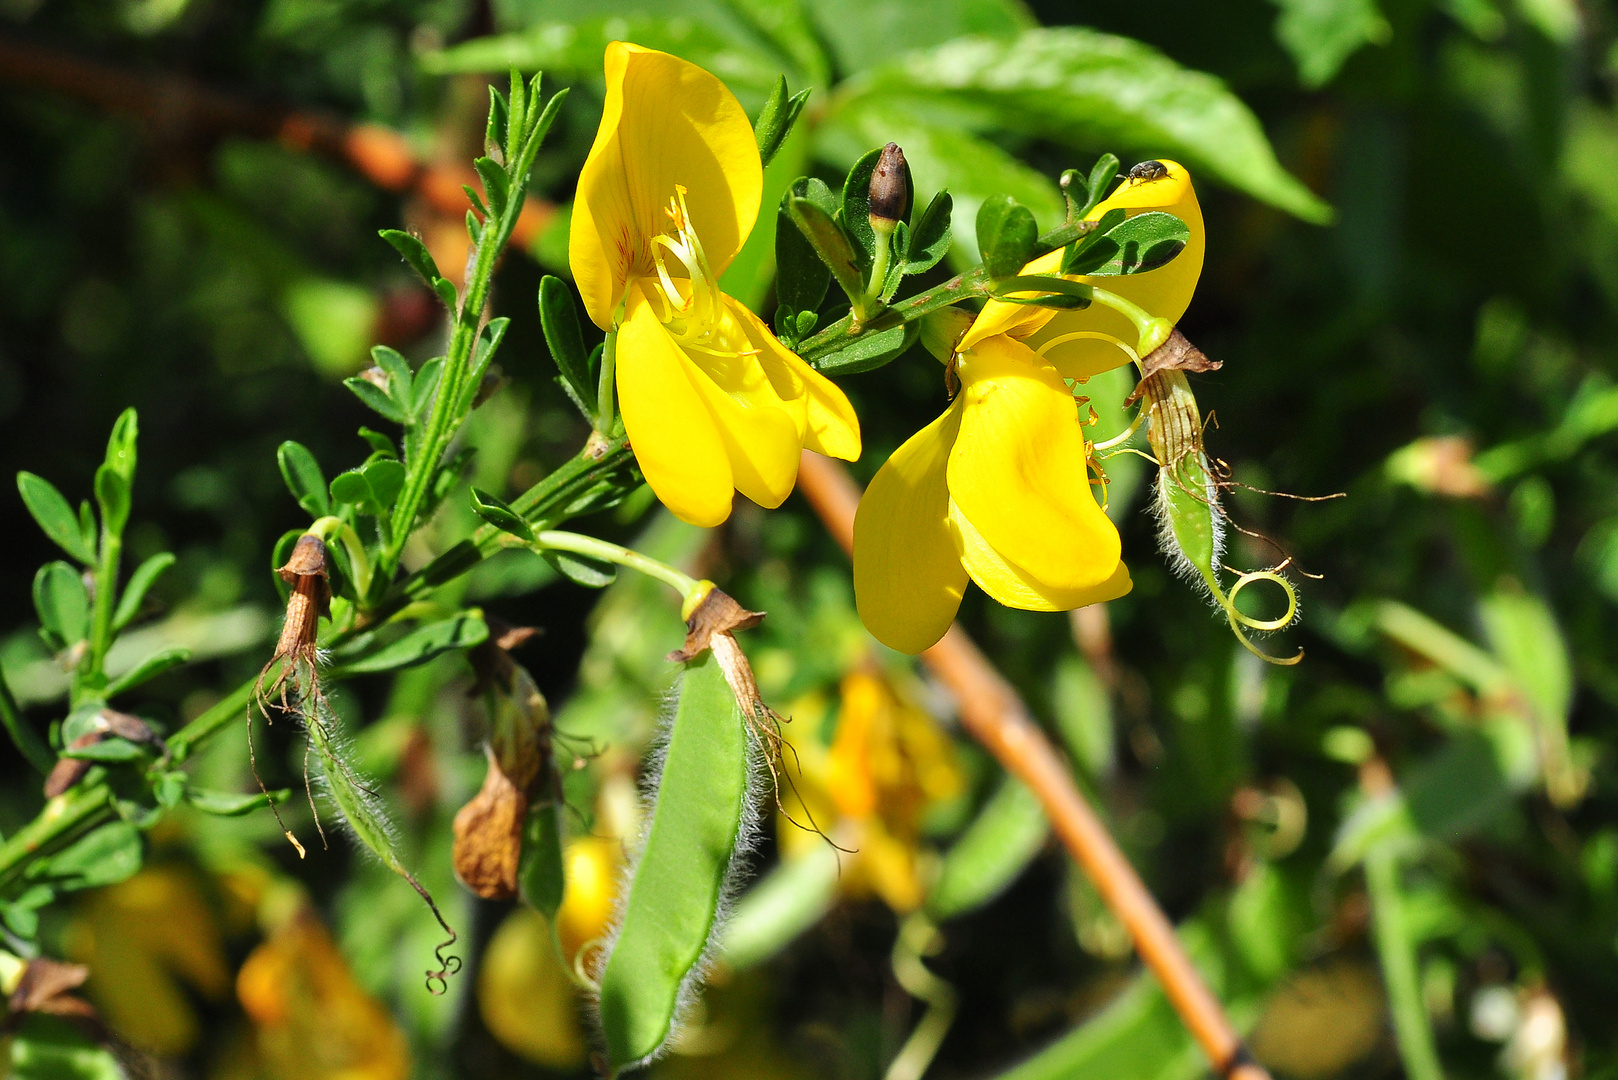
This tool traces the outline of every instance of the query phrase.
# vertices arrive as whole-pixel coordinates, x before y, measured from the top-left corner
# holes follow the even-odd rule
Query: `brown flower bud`
[[[910,172],[902,150],[897,144],[889,142],[883,150],[871,177],[869,188],[869,215],[872,228],[881,231],[891,231],[894,224],[906,218],[910,209],[911,189]]]
[[[140,717],[104,708],[94,719],[91,730],[75,738],[69,745],[69,749],[80,750],[115,737],[160,749],[164,742]],[[45,798],[53,798],[64,793],[83,779],[95,762],[89,760],[64,756],[55,763],[44,784]]]

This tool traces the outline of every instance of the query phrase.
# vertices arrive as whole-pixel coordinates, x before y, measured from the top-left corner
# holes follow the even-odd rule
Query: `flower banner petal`
[[[962,412],[961,429],[948,465],[949,494],[989,545],[1048,587],[1059,589],[1089,588],[1109,579],[1118,564],[1121,547],[1118,531],[1096,502],[1092,492],[1076,403],[1055,369],[1021,343],[997,335],[962,356],[960,363]]]
[[[730,514],[733,484],[728,452],[712,417],[693,381],[688,360],[669,334],[638,285],[630,287],[625,320],[617,341],[616,382],[619,404],[630,443],[642,471],[657,497],[680,519],[699,526],[716,526]]]
[[[958,403],[903,444],[881,468],[865,492],[855,517],[853,566],[857,608],[866,627],[883,644],[906,653],[919,653],[934,644],[951,626],[968,581],[947,523],[949,502],[947,479],[949,456],[960,426],[962,409]]]
[[[712,274],[720,276],[751,231],[757,216],[762,190],[762,166],[750,121],[730,91],[715,76],[675,56],[615,41],[607,47],[605,62],[607,89],[600,129],[580,174],[569,237],[570,265],[588,312],[597,325],[608,329],[629,280],[653,273],[651,239],[670,230],[667,210],[677,185],[684,187],[693,230],[701,239]]]

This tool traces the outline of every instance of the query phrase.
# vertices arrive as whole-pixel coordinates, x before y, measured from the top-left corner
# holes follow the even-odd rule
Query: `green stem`
[[[4,676],[3,668],[0,668],[0,720],[15,744],[32,766],[43,775],[48,775],[55,763],[55,756],[41,737],[26,721]]]
[[[58,851],[83,832],[115,816],[109,789],[100,783],[78,786],[48,801],[39,814],[0,846],[0,886],[8,884],[26,864],[36,857]]]
[[[871,222],[877,241],[870,273],[870,278],[865,291],[865,311],[869,313],[873,305],[880,307],[881,295],[887,275],[891,256],[892,240],[895,222],[887,222],[885,230],[877,226],[877,219],[872,218]]]
[[[73,702],[76,707],[88,696],[101,694],[105,687],[104,662],[113,636],[112,627],[122,543],[121,535],[104,526],[101,533],[100,556],[94,577],[95,593],[88,653],[80,663]]]
[[[1367,888],[1372,908],[1377,950],[1389,999],[1400,1054],[1408,1080],[1443,1080],[1444,1075],[1436,1050],[1420,989],[1415,946],[1411,939],[1399,877],[1398,858],[1391,845],[1374,846],[1367,854],[1364,862]]]
[[[620,545],[581,534],[564,531],[549,530],[536,533],[534,544],[536,550],[549,549],[567,551],[632,569],[669,585],[681,593],[683,598],[689,598],[699,584],[697,580],[666,564]]]
[[[919,318],[935,310],[969,299],[986,299],[992,296],[995,283],[981,266],[954,278],[940,286],[888,306],[867,323],[851,313],[802,342],[797,351],[802,358],[810,363],[841,350],[862,336],[887,330]],[[1095,222],[1070,221],[1042,236],[1031,257],[1035,258],[1073,242],[1095,228]]]
[[[597,411],[597,429],[602,435],[611,436],[616,422],[615,405],[615,377],[617,329],[607,331],[604,344],[598,386]]]
[[[374,579],[379,589],[389,584],[439,465],[465,414],[457,405],[463,398],[481,327],[481,319],[495,267],[515,225],[524,202],[527,176],[513,178],[505,211],[498,219],[486,220],[458,311],[443,371],[428,418],[428,428],[416,459],[407,463],[407,477],[392,512],[393,532],[378,554]]]
[[[259,682],[259,676],[244,682],[169,738],[166,745],[170,759],[177,764],[186,760],[195,747],[232,723],[242,721],[251,703],[255,687]],[[277,669],[274,665],[261,676],[266,684],[274,679]]]

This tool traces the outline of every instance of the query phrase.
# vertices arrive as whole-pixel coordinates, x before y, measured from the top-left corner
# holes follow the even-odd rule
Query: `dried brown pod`
[[[286,617],[273,660],[313,653],[318,629],[318,617],[330,616],[330,556],[322,539],[312,533],[300,537],[286,564],[277,571],[283,581],[292,586],[286,610]]]
[[[486,748],[488,771],[479,793],[458,812],[454,820],[453,864],[457,876],[473,892],[486,899],[508,899],[516,894],[523,828],[529,803],[528,795],[515,784],[502,768],[494,749]]]
[[[904,219],[908,215],[911,190],[910,170],[902,150],[896,143],[889,142],[884,148],[873,171],[868,190],[871,227],[891,229],[893,224]]]

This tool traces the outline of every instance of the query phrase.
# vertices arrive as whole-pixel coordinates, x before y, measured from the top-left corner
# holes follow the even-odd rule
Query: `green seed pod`
[[[1271,663],[1290,665],[1302,660],[1302,651],[1287,659],[1275,658],[1257,648],[1246,635],[1248,630],[1275,631],[1290,625],[1297,613],[1297,596],[1291,584],[1274,569],[1241,573],[1228,592],[1222,587],[1219,574],[1224,548],[1224,512],[1219,502],[1220,485],[1212,474],[1203,446],[1203,422],[1184,370],[1208,370],[1206,359],[1175,331],[1170,341],[1146,359],[1146,375],[1135,392],[1142,398],[1141,410],[1148,418],[1147,436],[1160,468],[1154,508],[1159,524],[1159,542],[1180,575],[1205,587],[1211,599],[1224,613],[1235,636],[1249,651]],[[1287,607],[1281,618],[1258,620],[1241,612],[1235,604],[1241,589],[1259,580],[1273,581],[1284,591]]]
[[[440,967],[426,973],[428,989],[435,993],[443,993],[448,977],[461,969],[460,957],[443,952],[457,941],[457,934],[445,921],[432,897],[400,860],[395,850],[395,832],[383,808],[348,758],[347,748],[338,735],[337,718],[316,685],[303,697],[309,746],[314,751],[325,790],[354,836],[391,871],[404,878],[426,903],[448,937],[434,952]]]
[[[631,870],[614,939],[601,974],[597,1005],[608,1061],[613,1072],[650,1062],[665,1048],[683,1007],[689,1004],[698,989],[757,825],[759,756],[721,665],[710,651],[686,663],[677,706],[666,729],[654,795],[641,849]]]

